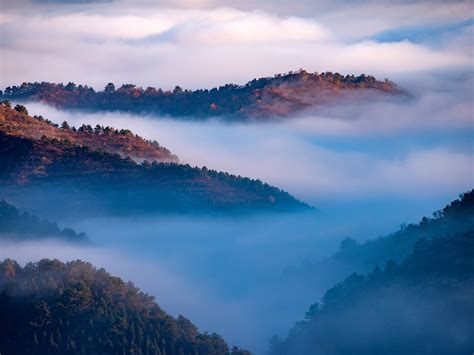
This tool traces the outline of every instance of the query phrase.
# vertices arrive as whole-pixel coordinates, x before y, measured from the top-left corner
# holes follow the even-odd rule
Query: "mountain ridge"
[[[10,86],[0,93],[0,97],[17,100],[27,100],[41,102],[60,108],[96,111],[118,111],[138,113],[149,113],[174,117],[201,119],[213,117],[229,117],[233,119],[267,119],[271,117],[288,117],[295,113],[350,97],[354,94],[380,95],[389,97],[407,95],[405,91],[389,80],[379,81],[372,76],[363,74],[358,76],[327,72],[319,74],[300,70],[283,74],[278,74],[273,77],[254,79],[244,85],[228,84],[212,89],[184,90],[177,85],[173,91],[166,91],[152,87],[144,89],[133,84],[125,84],[116,90],[114,83],[109,83],[103,91],[96,91],[86,85],[77,85],[71,82],[66,85],[45,82],[39,83],[24,83],[19,86]]]
[[[44,135],[37,139],[27,135],[11,134],[11,129],[5,129],[5,125],[0,125],[0,152],[2,156],[0,163],[0,194],[12,201],[34,211],[38,208],[41,201],[55,201],[48,206],[59,213],[81,211],[89,214],[93,211],[100,213],[112,212],[122,214],[131,211],[135,213],[158,212],[201,212],[287,211],[311,208],[284,191],[259,181],[214,170],[169,162],[146,161],[136,162],[128,156],[123,157],[118,154],[77,143],[68,139],[49,138]],[[20,116],[29,122],[36,121],[22,112]],[[35,206],[28,206],[27,199],[34,199]],[[16,121],[9,120],[6,114],[6,122],[14,125]],[[15,111],[10,108],[3,104],[3,110]]]

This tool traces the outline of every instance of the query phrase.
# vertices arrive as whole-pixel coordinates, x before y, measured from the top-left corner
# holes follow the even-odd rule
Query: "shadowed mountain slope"
[[[286,339],[281,340],[276,337],[272,338],[271,355],[296,354],[313,354],[330,355],[350,354],[354,355],[389,354],[457,354],[470,353],[474,347],[474,237],[474,231],[461,234],[453,234],[440,230],[433,230],[431,235],[435,239],[421,239],[417,241],[411,254],[398,264],[391,260],[386,262],[383,270],[377,267],[367,275],[353,274],[326,292],[321,303],[315,303],[309,309],[304,320],[297,323],[290,331]]]
[[[51,216],[58,216],[62,214],[78,214],[115,213],[122,214],[153,213],[214,212],[218,213],[259,211],[263,212],[300,210],[309,208],[306,204],[300,202],[287,193],[260,181],[211,170],[172,163],[144,162],[140,164],[128,157],[97,149],[93,146],[78,144],[72,139],[57,137],[52,138],[45,135],[36,140],[33,134],[16,134],[16,121],[36,122],[25,113],[20,113],[22,117],[11,121],[6,114],[4,126],[0,126],[0,193],[11,201],[33,211],[46,209],[54,212]],[[36,130],[26,124],[26,130]],[[71,132],[73,138],[81,133]],[[13,109],[3,107],[4,111]]]
[[[425,217],[417,224],[402,225],[401,229],[397,232],[361,243],[349,238],[345,239],[336,253],[330,257],[317,262],[307,262],[303,265],[289,268],[285,272],[285,277],[291,278],[296,284],[315,285],[324,285],[328,286],[336,280],[341,279],[354,272],[367,272],[377,265],[383,265],[387,260],[402,261],[411,253],[416,242],[423,238],[440,238],[474,231],[474,189],[461,195],[459,199],[453,201],[441,210],[434,212],[432,218]]]

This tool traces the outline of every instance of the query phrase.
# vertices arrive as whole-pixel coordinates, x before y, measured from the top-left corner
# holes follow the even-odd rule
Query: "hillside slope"
[[[458,235],[446,235],[441,238],[419,240],[415,245],[413,252],[399,264],[392,261],[387,262],[383,270],[377,267],[369,274],[365,275],[354,274],[327,291],[322,299],[322,303],[315,303],[309,309],[304,320],[299,322],[291,329],[287,338],[283,340],[273,337],[271,355],[304,354],[338,355],[343,354],[361,355],[384,354],[469,354],[474,348],[474,231]]]
[[[1,354],[149,354],[244,355],[251,353],[234,347],[231,351],[222,337],[216,334],[200,333],[194,324],[184,317],[173,318],[160,308],[155,302],[154,298],[142,292],[131,284],[109,274],[103,269],[95,269],[92,265],[79,261],[64,263],[57,260],[42,260],[37,263],[30,263],[23,267],[8,259],[0,263],[0,348]]]
[[[13,110],[9,105],[4,103],[0,107],[0,131],[11,136],[37,140],[43,137],[65,141],[81,146],[85,145],[95,150],[100,150],[112,153],[116,153],[124,157],[130,157],[139,161],[146,160],[164,162],[178,162],[177,157],[164,147],[160,146],[157,142],[148,141],[134,134],[129,130],[118,130],[108,126],[105,127],[97,125],[94,129],[90,126],[84,125],[78,128],[70,127],[65,121],[61,128],[41,116],[30,116],[24,106],[18,104]]]
[[[79,214],[94,215],[98,213],[135,214],[141,213],[210,212],[289,211],[309,208],[305,204],[298,201],[287,193],[260,181],[211,170],[172,163],[144,162],[140,164],[127,157],[123,157],[66,139],[50,138],[44,135],[38,140],[29,135],[10,134],[12,129],[4,130],[5,125],[0,127],[0,195],[33,211],[40,210],[50,210],[54,217],[66,214]],[[23,113],[24,120],[29,122],[34,120]],[[7,120],[7,125],[15,125],[15,121]]]
[[[305,109],[331,103],[336,103],[340,100],[355,97],[362,99],[366,97],[372,98],[379,96],[387,97],[402,96],[407,94],[389,80],[379,81],[372,76],[361,75],[357,76],[326,72],[319,74],[302,71],[278,74],[273,77],[255,79],[242,86],[230,84],[208,90],[183,90],[178,86],[172,91],[165,91],[151,87],[144,89],[131,84],[122,85],[118,90],[111,82],[103,91],[97,92],[87,85],[42,83],[24,83],[19,86],[7,87],[2,94],[5,99],[38,101],[61,108],[97,111],[120,111],[140,113],[150,113],[167,116],[196,118],[221,117],[236,119],[262,119],[272,117],[286,117]]]

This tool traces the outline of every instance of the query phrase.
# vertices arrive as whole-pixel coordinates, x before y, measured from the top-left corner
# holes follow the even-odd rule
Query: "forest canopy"
[[[90,264],[79,260],[66,263],[55,260],[44,259],[36,263],[29,263],[22,267],[15,260],[7,259],[0,263],[0,327],[0,353],[6,354],[135,354],[182,355],[186,354],[203,355],[249,355],[249,352],[236,347],[230,348],[220,335],[199,332],[196,326],[183,316],[174,318],[161,309],[152,297],[142,292],[131,283],[110,275],[103,269],[96,269]]]

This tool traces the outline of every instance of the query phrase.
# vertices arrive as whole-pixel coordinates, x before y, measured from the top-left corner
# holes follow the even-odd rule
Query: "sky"
[[[214,1],[210,0],[146,1],[118,0],[114,1],[2,0],[0,47],[2,51],[0,86],[4,87],[24,81],[74,82],[88,84],[100,90],[109,80],[116,84],[133,83],[142,86],[197,88],[218,86],[230,82],[241,84],[254,78],[304,68],[309,71],[338,71],[342,73],[366,73],[398,80],[426,71],[472,70],[472,26],[473,11],[471,2],[363,1],[268,1]]]
[[[182,162],[264,180],[317,207],[319,215],[242,220],[183,219],[59,221],[87,233],[101,247],[86,251],[58,245],[9,245],[0,247],[0,257],[16,257],[23,262],[44,256],[70,258],[85,257],[158,296],[159,303],[173,314],[183,313],[205,330],[217,331],[232,341],[263,354],[269,335],[286,331],[320,295],[287,293],[279,277],[283,268],[329,255],[346,235],[363,241],[395,231],[401,223],[419,221],[474,186],[473,29],[474,11],[472,1],[264,0],[102,0],[0,0],[0,88],[26,81],[75,82],[100,90],[109,82],[171,89],[177,85],[188,89],[207,88],[232,83],[242,84],[252,79],[303,68],[311,72],[337,71],[343,74],[369,74],[393,80],[413,96],[410,100],[365,100],[303,112],[284,122],[243,124],[238,123],[179,121],[163,117],[109,113],[81,113],[58,110],[38,103],[27,103],[28,111],[60,123],[66,119],[71,125],[100,124],[130,129],[169,148]]]

